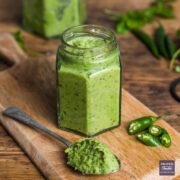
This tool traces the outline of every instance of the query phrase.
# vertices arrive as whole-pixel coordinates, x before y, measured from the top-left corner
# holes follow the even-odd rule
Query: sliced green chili
[[[151,135],[156,136],[156,137],[161,135],[163,131],[163,129],[159,126],[155,125],[151,125],[153,126],[150,126],[148,130]]]
[[[160,141],[163,146],[167,148],[169,148],[171,145],[172,141],[170,136],[168,132],[164,129],[163,128],[163,132],[161,136],[160,137]]]
[[[154,136],[149,133],[145,132],[138,134],[137,137],[140,142],[148,146],[157,147],[161,145],[161,144],[158,138]]]
[[[133,121],[129,124],[128,133],[131,135],[138,133],[143,131],[153,124],[158,118],[159,120],[159,117],[151,116],[146,116],[141,118],[140,118]]]

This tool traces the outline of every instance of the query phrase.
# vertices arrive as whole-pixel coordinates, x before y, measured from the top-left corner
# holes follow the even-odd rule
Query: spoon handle
[[[67,140],[55,133],[43,126],[37,122],[35,121],[29,116],[24,112],[19,109],[20,108],[14,107],[10,107],[6,109],[3,113],[3,115],[5,115],[9,117],[14,119],[15,120],[20,122],[29,126],[40,130],[45,133],[46,133],[51,136],[55,138],[63,143],[67,146],[70,146],[72,143],[71,142]]]

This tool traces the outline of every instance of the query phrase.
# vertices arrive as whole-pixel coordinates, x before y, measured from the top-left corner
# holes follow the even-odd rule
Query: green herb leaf
[[[143,26],[148,20],[149,22],[149,19],[142,15],[144,14],[141,12],[136,11],[132,12],[130,12],[132,11],[128,12],[126,16],[125,15],[123,19],[124,21],[124,22],[128,28],[128,29],[132,30],[130,29],[138,29],[138,28]]]
[[[19,31],[17,31],[13,33],[12,34],[19,46],[23,49],[25,49],[25,43],[21,33],[21,31],[17,30]]]
[[[173,12],[171,8],[167,7],[160,5],[162,6],[159,6],[155,7],[155,15],[158,16],[165,18],[173,18],[174,16]]]
[[[121,23],[118,23],[116,27],[116,31],[121,34],[125,34],[129,31],[124,22],[119,22]]]
[[[122,34],[126,33],[128,30],[139,29],[145,25],[146,24],[151,22],[158,16],[165,18],[173,18],[174,16],[173,11],[170,5],[169,4],[173,1],[171,0],[156,0],[147,8],[143,10],[139,10],[129,11],[125,13],[114,12],[114,11],[105,9],[105,13],[110,17],[110,19],[116,22],[117,24],[117,32],[121,33]]]

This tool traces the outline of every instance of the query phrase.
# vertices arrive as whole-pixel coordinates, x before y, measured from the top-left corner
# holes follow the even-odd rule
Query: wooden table
[[[124,71],[123,82],[123,87],[131,93],[158,114],[165,114],[180,111],[180,104],[172,98],[169,92],[169,88],[170,82],[180,76],[176,73],[172,72],[167,68],[167,63],[163,60],[158,61],[152,56],[142,43],[141,43],[134,37],[130,34],[123,36],[118,35],[119,45],[120,43]],[[24,153],[4,129],[0,125],[0,179],[31,179],[35,180],[44,179],[40,173]],[[89,15],[87,23],[100,24],[112,27],[114,26],[103,13],[103,8],[111,8],[122,11],[134,8],[143,8],[147,6],[150,1],[136,0],[126,0],[125,4],[123,0],[87,0],[88,4],[88,11]],[[21,0],[0,0],[0,32],[13,32],[17,30],[17,26],[21,21]],[[56,53],[57,40],[47,42],[44,40],[34,36],[24,33],[25,39],[28,47],[38,50],[50,51],[52,53]],[[177,16],[177,20],[168,20],[161,22],[166,25],[167,31],[173,36],[180,20],[180,13],[178,16],[178,6],[180,9],[180,2],[177,0],[179,2],[174,6]],[[174,118],[167,120],[176,130],[180,131],[180,122],[178,118]],[[157,25],[154,24],[145,26],[145,30],[152,29]],[[0,71],[6,67],[0,60]],[[45,47],[48,43],[48,49]]]

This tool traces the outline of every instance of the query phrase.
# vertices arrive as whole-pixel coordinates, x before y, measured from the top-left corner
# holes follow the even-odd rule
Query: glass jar
[[[23,0],[23,24],[24,28],[30,31],[38,34],[44,37],[49,38],[56,36],[57,36],[69,27],[81,24],[85,21],[86,17],[86,13],[85,0]]]
[[[75,26],[67,30],[62,35],[62,43],[57,52],[57,101],[58,123],[59,128],[83,134],[86,136],[93,136],[105,131],[120,126],[121,98],[121,71],[120,54],[115,35],[111,30],[104,27],[92,25]]]

